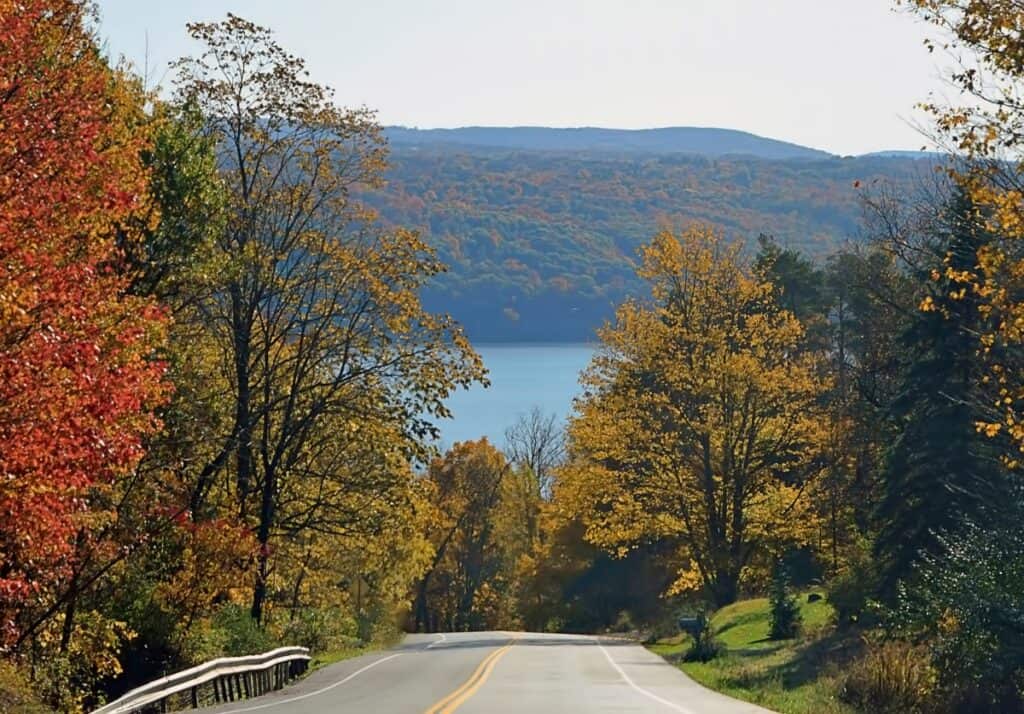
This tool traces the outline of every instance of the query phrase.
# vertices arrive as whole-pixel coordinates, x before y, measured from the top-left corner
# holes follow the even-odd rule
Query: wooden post
[[[193,686],[190,691],[191,693],[191,705],[193,709],[199,708],[198,693],[198,686]]]

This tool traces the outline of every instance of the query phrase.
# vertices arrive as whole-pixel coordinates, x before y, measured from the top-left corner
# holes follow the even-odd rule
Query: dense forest
[[[703,223],[715,225],[752,248],[760,234],[769,234],[782,244],[821,258],[846,242],[862,240],[860,189],[883,184],[906,188],[929,183],[936,163],[933,159],[871,157],[770,159],[744,157],[718,157],[676,153],[525,151],[422,141],[414,145],[393,143],[386,188],[365,196],[387,224],[417,228],[438,252],[449,271],[431,282],[424,294],[425,305],[455,315],[473,339],[483,341],[588,341],[624,297],[638,294],[643,288],[635,273],[638,249],[658,226]]]
[[[769,160],[417,148],[392,153],[372,110],[343,108],[265,28],[235,15],[186,26],[196,52],[174,62],[174,85],[161,95],[100,51],[92,5],[75,0],[0,0],[0,711],[80,712],[153,678],[219,657],[300,644],[322,662],[391,645],[408,632],[516,630],[621,634],[674,650],[703,681],[787,712],[968,714],[1024,711],[1024,498],[1020,485],[1024,431],[1024,100],[1024,18],[1015,3],[921,0],[903,3],[976,65],[948,77],[969,99],[965,107],[928,104],[937,140],[956,150],[941,162],[894,158]],[[481,438],[438,451],[435,426],[453,391],[487,382],[486,370],[461,325],[438,306],[462,313],[471,330],[503,310],[507,322],[533,325],[545,309],[557,331],[518,335],[561,339],[607,315],[568,424],[536,410],[517,421],[500,445]],[[679,615],[732,613],[750,599],[762,599],[771,623],[752,648],[731,648],[729,628],[701,615],[688,635],[680,632]],[[817,621],[802,620],[812,595]],[[585,313],[573,323],[557,306]]]

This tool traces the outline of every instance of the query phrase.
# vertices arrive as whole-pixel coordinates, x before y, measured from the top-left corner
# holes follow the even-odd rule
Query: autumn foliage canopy
[[[0,125],[0,522],[0,644],[18,636],[16,613],[21,604],[60,582],[71,566],[73,553],[89,542],[91,531],[103,527],[88,505],[98,492],[132,469],[142,455],[141,439],[156,426],[152,410],[165,393],[160,362],[152,359],[165,320],[155,304],[125,295],[128,276],[118,269],[120,245],[134,238],[122,228],[147,212],[147,181],[139,159],[143,134],[133,130],[128,84],[107,66],[88,33],[82,5],[68,0],[0,0]]]

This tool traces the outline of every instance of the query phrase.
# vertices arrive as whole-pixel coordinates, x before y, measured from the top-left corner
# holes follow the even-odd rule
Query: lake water
[[[504,431],[535,406],[564,420],[570,413],[573,399],[579,392],[578,375],[588,365],[595,347],[587,344],[478,344],[474,345],[489,371],[490,388],[476,386],[469,390],[459,390],[447,401],[454,417],[441,423],[441,447],[447,447],[455,442],[486,437],[498,447],[504,445]]]

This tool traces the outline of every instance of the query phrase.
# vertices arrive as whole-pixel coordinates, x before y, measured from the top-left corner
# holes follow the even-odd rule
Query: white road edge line
[[[695,714],[692,710],[688,709],[663,698],[637,685],[618,664],[614,661],[609,653],[602,645],[599,638],[595,638],[596,643],[608,661],[627,684],[637,691],[645,696],[666,706],[682,714]]]
[[[437,640],[427,645],[426,649],[430,649],[445,642],[447,638],[444,633],[437,633],[440,639]]]
[[[318,690],[306,694],[261,705],[243,708],[229,710],[223,714],[238,714],[242,712],[249,712],[279,706],[313,697],[328,691],[348,682],[364,672],[382,663],[403,655],[405,653],[397,653],[374,661],[340,680]]]

